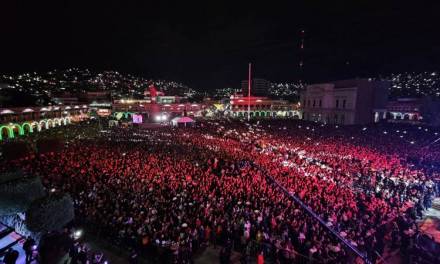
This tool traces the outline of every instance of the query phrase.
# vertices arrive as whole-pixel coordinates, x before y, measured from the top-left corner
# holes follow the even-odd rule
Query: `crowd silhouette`
[[[68,192],[74,197],[76,219],[75,224],[92,228],[97,235],[137,255],[146,256],[155,261],[174,263],[190,263],[199,250],[208,246],[220,247],[220,261],[227,264],[233,251],[240,252],[243,263],[252,259],[262,262],[269,259],[275,263],[345,263],[360,258],[347,247],[347,242],[374,263],[386,253],[397,249],[404,260],[414,258],[417,238],[420,234],[416,222],[440,192],[440,184],[438,170],[439,152],[435,150],[435,134],[416,127],[389,125],[361,127],[339,127],[302,122],[269,120],[251,123],[227,120],[201,121],[195,127],[146,129],[136,128],[113,128],[102,131],[98,137],[82,137],[71,140],[62,151],[33,154],[12,162],[12,167],[19,167],[27,173],[40,176],[46,188]],[[291,195],[298,198],[323,221],[324,225],[306,211],[302,205],[291,199]],[[438,257],[426,252],[426,259],[433,260]],[[289,192],[282,191],[274,185],[273,180]],[[339,237],[331,233],[329,229],[335,231]]]

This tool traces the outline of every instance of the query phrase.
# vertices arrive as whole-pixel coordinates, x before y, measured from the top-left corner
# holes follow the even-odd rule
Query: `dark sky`
[[[307,82],[330,80],[351,77],[362,77],[392,72],[434,70],[440,70],[440,4],[421,1],[372,1],[357,0],[343,1],[331,0],[285,1],[274,0],[255,1],[248,5],[243,1],[166,1],[162,0],[133,2],[129,1],[38,1],[6,0],[0,2],[0,73],[10,73],[47,70],[74,67],[88,68],[92,70],[114,70],[154,78],[162,78],[181,81],[198,88],[209,89],[230,86],[238,87],[240,80],[247,78],[247,64],[250,60],[255,66],[255,76],[275,81],[294,81],[299,78],[298,65],[299,60],[300,30],[306,29],[304,75]]]

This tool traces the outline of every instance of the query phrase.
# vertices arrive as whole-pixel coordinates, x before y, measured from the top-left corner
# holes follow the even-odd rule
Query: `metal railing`
[[[324,220],[319,216],[308,206],[303,202],[296,196],[292,194],[283,186],[276,181],[273,177],[269,175],[265,169],[251,162],[252,165],[264,173],[265,177],[278,188],[282,190],[284,193],[298,204],[311,216],[315,219],[326,229],[338,239],[351,251],[356,255],[362,259],[366,264],[372,264],[367,255],[363,253],[353,245],[349,241],[344,238],[335,230],[326,224]]]

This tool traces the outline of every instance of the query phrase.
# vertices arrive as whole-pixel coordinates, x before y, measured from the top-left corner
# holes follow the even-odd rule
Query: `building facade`
[[[299,119],[301,118],[301,113],[298,108],[298,105],[290,103],[284,100],[273,100],[266,97],[244,97],[238,96],[240,97],[231,97],[229,104],[229,109],[228,114],[233,117],[248,117],[248,111],[251,118],[266,118],[285,117],[289,117]]]
[[[114,100],[112,104],[112,113],[135,113],[143,115],[143,120],[153,120],[154,122],[156,116],[165,116],[169,118],[176,116],[184,115],[191,116],[200,116],[202,111],[206,108],[204,104],[190,103],[153,103],[150,99],[136,100],[131,100]]]
[[[363,124],[373,123],[376,117],[386,112],[386,107],[388,95],[388,91],[389,83],[381,81],[374,81],[367,79],[354,79],[329,83],[315,84],[307,86],[305,91],[301,93],[300,99],[302,114],[304,120],[320,122],[330,124],[340,124],[344,125]]]
[[[69,124],[72,122],[78,122],[88,118],[88,105],[73,105],[71,106],[39,106],[11,108],[0,108],[0,141],[6,139],[11,139],[31,133]]]
[[[84,102],[89,104],[92,103],[96,103],[111,102],[111,95],[109,91],[89,91],[79,95],[79,100],[80,102]]]
[[[35,106],[27,107],[5,108],[0,108],[0,124],[3,124],[37,120],[59,118],[69,116],[77,116],[88,112],[88,105],[62,106]]]
[[[53,96],[52,99],[53,102],[58,105],[76,105],[80,104],[78,97],[70,93],[61,93],[63,94],[58,94]]]
[[[388,102],[386,115],[384,117],[388,122],[407,123],[423,123],[431,125],[436,126],[440,125],[440,102],[428,97],[422,98],[399,98],[395,100]]]

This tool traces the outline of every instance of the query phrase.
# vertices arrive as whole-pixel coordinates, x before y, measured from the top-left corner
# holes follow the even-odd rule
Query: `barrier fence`
[[[269,182],[273,184],[279,189],[284,192],[284,194],[291,198],[295,202],[312,217],[317,220],[320,224],[332,234],[339,240],[353,253],[357,256],[361,258],[366,264],[372,264],[367,255],[363,253],[344,238],[335,230],[326,224],[324,220],[319,216],[308,206],[297,197],[289,192],[286,188],[277,182],[273,177],[269,175],[265,169],[251,162],[251,165],[263,172],[266,178]]]

